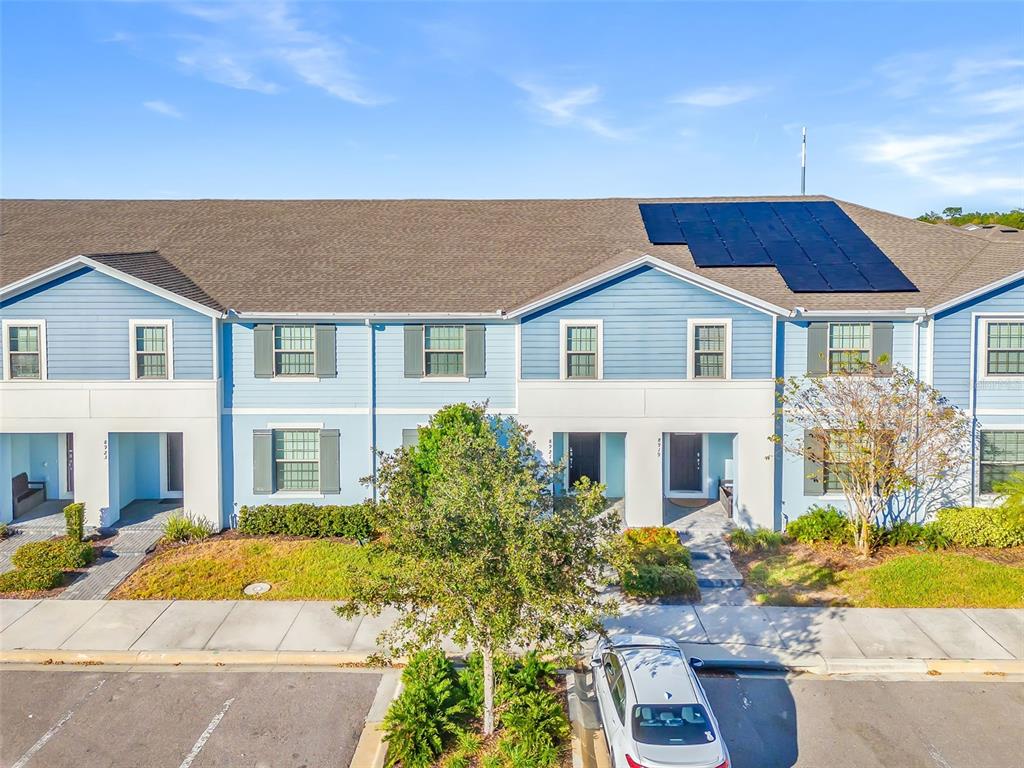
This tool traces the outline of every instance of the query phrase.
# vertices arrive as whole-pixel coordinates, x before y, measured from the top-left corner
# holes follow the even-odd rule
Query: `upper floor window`
[[[315,330],[313,325],[274,325],[274,373],[278,376],[315,376]]]
[[[319,475],[320,441],[319,431],[314,429],[301,429],[299,430],[274,430],[275,486],[278,491],[307,491],[319,489],[320,479]]]
[[[563,379],[601,379],[601,324],[597,322],[563,322],[562,337],[562,367]]]
[[[730,377],[729,345],[729,323],[725,321],[705,321],[691,321],[690,342],[691,351],[690,368],[690,378],[715,379],[726,379]]]
[[[986,376],[1024,376],[1024,321],[999,321],[989,320],[986,324]]]
[[[171,320],[139,321],[130,321],[132,352],[132,379],[168,379],[172,377]]]
[[[7,379],[35,379],[40,380],[46,378],[45,363],[45,325],[43,321],[4,321],[4,337],[6,348],[4,360],[5,374]]]
[[[424,376],[461,377],[465,375],[465,327],[448,325],[426,325],[424,329],[423,341],[424,355]]]
[[[870,322],[842,322],[840,323],[829,323],[827,357],[828,373],[858,373],[870,364],[872,330]]]
[[[1008,479],[1013,472],[1024,472],[1024,431],[1000,430],[982,431],[980,436],[980,463],[979,492],[985,494],[993,493],[995,484]]]

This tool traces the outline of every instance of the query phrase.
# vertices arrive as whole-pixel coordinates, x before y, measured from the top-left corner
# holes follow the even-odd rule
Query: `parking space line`
[[[54,725],[35,742],[11,768],[24,768],[30,759],[44,747],[46,743],[54,737],[72,717],[75,713],[75,709],[69,709]],[[79,706],[89,699],[107,680],[102,678],[99,683],[90,690],[86,694],[76,706]]]
[[[214,731],[220,723],[235,699],[233,696],[225,702],[222,708],[214,717],[193,746],[191,751],[180,764],[179,768],[189,768],[199,754]]]

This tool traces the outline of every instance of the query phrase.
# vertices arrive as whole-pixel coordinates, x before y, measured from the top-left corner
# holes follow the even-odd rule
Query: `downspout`
[[[922,381],[922,369],[920,335],[924,327],[924,323],[927,319],[926,315],[921,314],[914,321],[913,349],[914,373],[918,388],[918,395],[915,399],[915,443],[918,443],[918,449],[915,454],[915,463],[914,474],[916,487],[920,488],[919,436],[920,432],[920,385]],[[916,506],[920,505],[921,501],[920,495],[918,494]]]
[[[364,322],[367,332],[367,397],[368,429],[370,460],[370,469],[372,500],[377,502],[377,456],[376,421],[376,405],[375,380],[376,376],[375,363],[375,334],[374,325],[368,317]]]
[[[970,506],[975,506],[976,502],[977,476],[977,460],[978,446],[974,443],[977,431],[976,403],[977,367],[978,349],[976,345],[978,340],[978,318],[972,315],[971,319],[970,353],[969,409],[970,423],[971,470],[970,475]]]

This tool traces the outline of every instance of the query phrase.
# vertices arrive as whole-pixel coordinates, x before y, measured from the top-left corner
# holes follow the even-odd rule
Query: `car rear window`
[[[714,732],[705,709],[700,704],[685,704],[679,705],[660,704],[656,705],[636,705],[633,709],[633,737],[638,742],[655,745],[687,745],[706,744],[715,740]]]

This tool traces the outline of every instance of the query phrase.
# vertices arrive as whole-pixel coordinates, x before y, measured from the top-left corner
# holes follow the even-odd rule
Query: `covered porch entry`
[[[116,524],[155,522],[172,511],[181,509],[184,502],[184,445],[183,434],[179,432],[149,432],[143,433],[120,432],[108,434],[108,505],[101,517],[101,526],[108,527]]]
[[[54,510],[59,511],[74,498],[74,442],[73,433],[0,433],[0,522],[22,522],[50,514]]]

